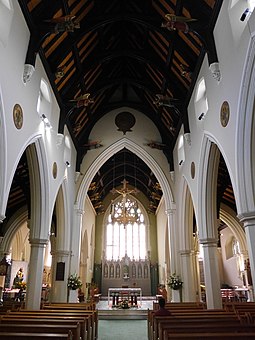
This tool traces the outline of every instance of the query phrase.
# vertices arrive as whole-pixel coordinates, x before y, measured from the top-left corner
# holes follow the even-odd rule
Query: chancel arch
[[[170,180],[166,176],[164,172],[159,165],[142,147],[125,137],[124,137],[118,141],[110,146],[100,154],[90,166],[87,171],[81,184],[78,192],[76,201],[79,208],[82,209],[85,198],[90,184],[95,174],[106,161],[116,153],[124,148],[125,148],[136,154],[139,157],[149,166],[157,178],[162,189],[163,194],[165,200],[166,208],[171,208],[174,201],[173,193],[170,184]]]

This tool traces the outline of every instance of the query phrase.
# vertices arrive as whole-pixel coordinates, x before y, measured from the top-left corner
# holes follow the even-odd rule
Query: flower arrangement
[[[175,274],[177,273],[173,273],[170,277],[167,283],[167,284],[170,288],[174,290],[178,290],[182,288],[183,284],[183,282],[178,275]]]
[[[26,290],[26,282],[24,281],[20,281],[15,284],[15,288],[19,289]]]
[[[128,300],[123,300],[122,302],[121,300],[120,307],[120,308],[125,309],[129,309],[129,305]]]
[[[68,280],[67,285],[69,289],[74,290],[75,290],[82,287],[82,283],[79,276],[75,273],[76,274],[71,274],[68,278]]]

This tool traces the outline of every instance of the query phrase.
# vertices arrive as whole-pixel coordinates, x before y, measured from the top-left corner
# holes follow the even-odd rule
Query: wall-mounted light
[[[202,120],[205,116],[205,112],[204,114],[203,112],[199,115],[198,120]]]
[[[41,118],[44,123],[46,127],[51,128],[51,125],[49,120],[44,113],[43,115],[42,113]]]
[[[250,12],[249,8],[247,8],[243,13],[240,18],[240,21],[244,21],[245,20],[247,16]]]
[[[69,161],[65,161],[65,165],[68,167],[72,166],[71,165]]]

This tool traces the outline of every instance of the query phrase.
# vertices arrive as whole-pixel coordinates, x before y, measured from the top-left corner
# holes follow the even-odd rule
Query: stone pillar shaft
[[[61,250],[50,253],[52,254],[52,284],[50,298],[52,302],[67,302],[68,291],[67,286],[67,280],[69,272],[69,266],[70,252],[68,251],[59,251]],[[57,265],[58,262],[63,262],[65,265],[64,279],[62,280],[57,279],[56,275]]]
[[[204,258],[204,271],[206,291],[206,301],[208,309],[215,309],[222,308],[222,301],[220,287],[219,264],[218,265],[217,239],[207,239],[205,240],[200,240],[203,246]]]
[[[29,265],[28,280],[27,284],[26,301],[26,309],[40,309],[41,300],[42,284],[43,275],[44,261],[44,254],[46,245],[49,240],[43,239],[30,239],[31,251]]]

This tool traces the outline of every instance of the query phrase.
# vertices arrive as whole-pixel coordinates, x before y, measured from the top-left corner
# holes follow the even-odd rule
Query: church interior
[[[91,303],[95,306],[106,305],[108,309],[143,309],[154,306],[162,296],[172,308],[179,304],[202,306],[208,310],[220,310],[228,303],[254,304],[255,258],[255,137],[254,100],[255,46],[254,1],[250,0],[110,0],[0,0],[0,293],[1,305],[18,302],[27,310],[39,310],[43,304]],[[98,337],[92,332],[88,338]]]

